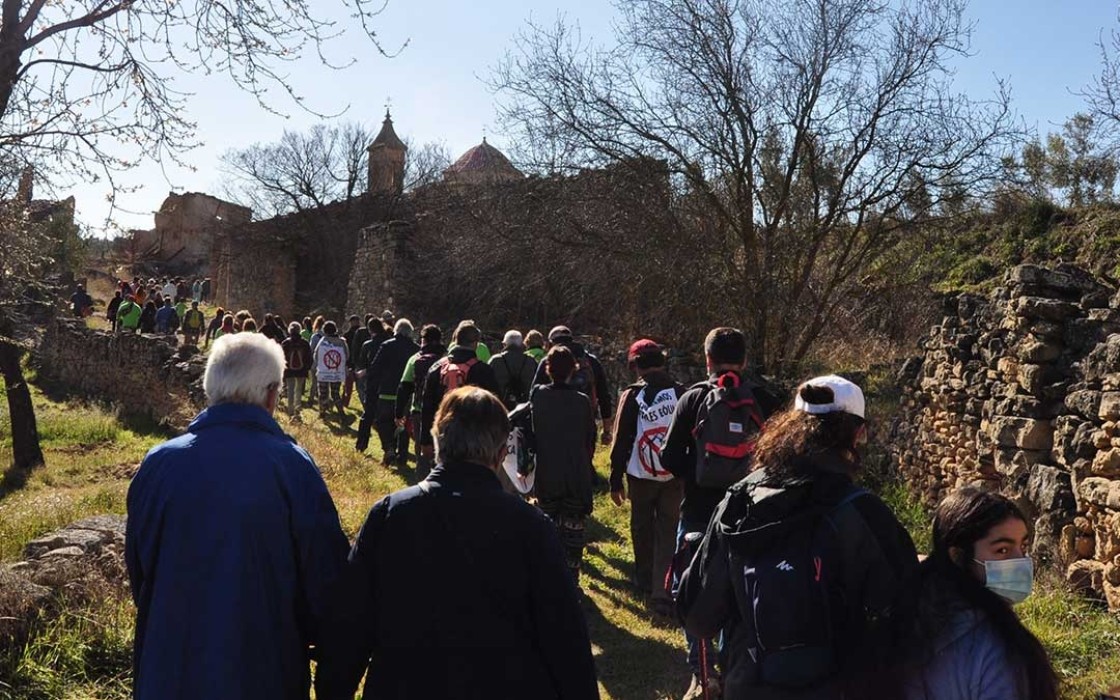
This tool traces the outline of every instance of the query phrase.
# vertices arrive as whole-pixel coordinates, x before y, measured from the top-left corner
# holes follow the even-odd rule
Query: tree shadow
[[[585,595],[583,607],[593,644],[598,650],[595,661],[599,681],[612,697],[625,699],[668,698],[679,697],[687,683],[688,678],[683,649],[663,641],[639,636],[615,624],[603,613],[594,597]],[[595,590],[595,596],[602,595],[602,591]]]
[[[23,488],[26,484],[30,476],[31,470],[20,468],[12,463],[0,478],[0,499]]]

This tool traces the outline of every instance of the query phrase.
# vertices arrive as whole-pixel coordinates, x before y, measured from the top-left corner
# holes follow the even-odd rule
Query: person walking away
[[[156,329],[158,308],[155,301],[150,299],[145,305],[140,318],[140,332],[147,334],[154,333]]]
[[[472,320],[464,320],[459,323],[452,336],[452,348],[447,356],[440,359],[433,363],[424,380],[421,404],[421,434],[430,433],[434,422],[436,412],[445,394],[461,386],[468,385],[479,386],[494,394],[497,389],[494,373],[490,366],[478,360],[476,350],[482,334]]]
[[[289,415],[294,422],[302,422],[300,413],[304,388],[312,363],[312,356],[310,344],[300,336],[302,328],[298,322],[291,322],[288,327],[288,337],[280,344],[285,358],[285,368],[284,375],[286,404]]]
[[[1016,615],[1013,606],[1027,598],[1032,590],[1034,565],[1028,554],[1029,530],[1027,518],[1013,502],[1000,494],[968,486],[948,495],[935,509],[931,554],[918,565],[916,576],[901,592],[890,619],[891,632],[883,636],[879,656],[868,661],[871,697],[910,700],[978,700],[989,698],[1058,700],[1060,685],[1044,647]]]
[[[440,405],[433,431],[439,463],[425,481],[380,499],[370,511],[354,544],[320,644],[315,689],[318,700],[352,700],[364,673],[364,698],[437,698],[448,700],[483,698],[531,698],[535,700],[595,700],[598,694],[590,641],[578,594],[565,572],[564,555],[554,527],[536,508],[502,491],[497,475],[510,427],[503,404],[489,392],[468,385],[448,393]]]
[[[350,349],[358,358],[354,361],[355,373],[354,387],[364,412],[367,400],[366,391],[366,383],[364,375],[359,376],[358,370],[367,368],[370,360],[363,353],[365,343],[370,339],[372,334],[369,329],[369,323],[374,314],[367,313],[363,322],[354,335],[353,341],[349,343]]]
[[[192,301],[191,308],[187,310],[183,318],[182,325],[185,343],[191,345],[197,345],[201,333],[205,324],[205,319],[203,313],[198,309],[199,303],[196,301]]]
[[[163,297],[173,299],[177,294],[177,287],[175,283],[168,279],[164,278],[162,281],[162,286],[160,290]]]
[[[86,291],[83,285],[78,284],[70,299],[73,316],[77,318],[84,318],[92,314],[93,308],[93,300]]]
[[[201,303],[202,299],[202,284],[201,279],[195,278],[192,284],[191,291],[191,299],[195,302]]]
[[[550,348],[558,346],[566,347],[571,350],[576,361],[576,368],[570,381],[572,387],[588,396],[597,409],[601,424],[601,437],[603,444],[609,444],[613,432],[611,422],[614,407],[608,378],[598,358],[592,354],[581,344],[575,341],[571,330],[566,326],[557,326],[550,331],[548,338]],[[537,369],[533,385],[543,385],[549,381],[542,362]]]
[[[479,330],[479,340],[475,347],[475,357],[481,362],[488,364],[491,358],[491,354],[489,349],[482,340],[481,330]],[[460,322],[460,326],[465,324],[478,327],[474,320],[464,320]],[[452,344],[449,348],[449,353],[454,353],[457,347],[453,339]]]
[[[311,324],[312,326],[312,319],[308,316],[304,316],[301,326],[302,327],[301,336],[306,341],[310,342],[312,331]]]
[[[215,314],[207,326],[205,337],[205,343],[208,347],[222,326],[223,320],[225,316],[225,310],[221,307],[217,307]]]
[[[396,412],[396,422],[398,427],[406,427],[414,436],[417,454],[416,461],[418,475],[422,478],[428,474],[434,464],[434,449],[431,434],[421,430],[421,413],[425,381],[433,364],[446,355],[447,349],[442,343],[442,333],[438,326],[429,323],[420,330],[420,351],[412,356],[407,362],[397,391]]]
[[[577,365],[572,350],[563,346],[555,346],[545,358],[546,370],[551,382],[534,390],[530,399],[533,431],[536,449],[535,492],[540,508],[557,526],[566,554],[570,572],[577,585],[585,543],[585,522],[593,508],[592,463],[595,447],[594,409],[589,398],[569,383]]]
[[[503,351],[491,359],[489,364],[493,368],[498,388],[498,394],[509,411],[528,400],[529,391],[532,387],[537,368],[537,361],[525,352],[521,333],[516,330],[508,330],[503,339]]]
[[[175,301],[174,308],[181,325],[181,322],[185,315],[188,308],[186,301],[186,297],[178,297]]]
[[[307,700],[310,681],[309,648],[320,643],[326,607],[344,567],[348,544],[329,492],[313,459],[280,429],[273,417],[284,365],[281,348],[261,336],[242,334],[220,338],[211,350],[203,379],[208,405],[182,435],[150,450],[128,488],[125,560],[131,593],[137,609],[133,655],[133,696],[138,700],[177,698],[239,698],[243,700]]]
[[[538,365],[542,362],[546,354],[546,350],[544,349],[545,341],[543,334],[538,330],[533,329],[525,335],[524,340],[526,347],[526,353],[532,357]]]
[[[356,449],[363,453],[368,445],[371,424],[376,426],[383,454],[383,465],[406,464],[409,444],[408,431],[402,426],[398,429],[396,422],[397,393],[408,359],[420,351],[420,347],[412,340],[413,326],[408,319],[403,318],[395,322],[392,338],[382,343],[371,363],[362,371],[369,390],[369,404],[359,424]]]
[[[661,347],[653,340],[641,339],[631,345],[627,353],[628,367],[638,375],[638,381],[625,389],[620,397],[616,418],[611,459],[610,486],[612,501],[621,507],[628,496],[631,504],[630,527],[635,562],[634,585],[644,595],[650,598],[651,610],[663,616],[672,618],[672,600],[664,584],[675,550],[675,537],[680,515],[680,505],[683,494],[681,482],[661,465],[660,452],[677,403],[686,388],[671,378],[665,370],[665,356]]]
[[[202,282],[200,303],[208,303],[211,299],[211,291],[212,285],[210,277],[205,277]]]
[[[117,311],[116,318],[118,324],[118,328],[135,333],[139,331],[140,321],[143,312],[139,304],[132,298],[127,298],[122,301],[120,306]]]
[[[723,631],[723,694],[730,698],[839,700],[846,697],[869,697],[844,691],[861,666],[860,654],[871,646],[903,586],[917,566],[917,556],[909,535],[884,503],[852,482],[860,466],[858,447],[866,431],[864,396],[857,385],[832,375],[811,379],[798,388],[793,408],[774,416],[758,439],[749,475],[729,489],[716,510],[699,550],[681,579],[677,608],[687,630],[703,640]]]
[[[179,323],[179,318],[170,298],[164,300],[164,305],[156,312],[156,332],[166,334],[172,334],[177,330]]]
[[[350,403],[356,376],[355,375],[356,368],[354,363],[360,350],[360,346],[355,346],[354,340],[357,332],[360,326],[360,318],[356,315],[351,315],[348,320],[348,327],[342,336],[346,343],[348,349],[354,351],[348,355],[346,377],[342,392],[343,405],[348,407]]]
[[[370,314],[366,322],[366,332],[362,337],[367,338],[356,350],[358,357],[356,361],[356,367],[360,369],[367,369],[374,359],[382,344],[393,337],[392,326],[386,326],[384,321]]]
[[[214,336],[215,340],[223,336],[238,333],[234,325],[234,317],[228,313],[222,317],[219,329],[216,331]]]
[[[781,403],[745,376],[747,340],[739,329],[720,327],[709,332],[704,341],[705,355],[709,378],[686,391],[677,403],[661,452],[661,465],[681,481],[683,496],[677,534],[677,551],[684,551],[686,534],[704,532],[727,488],[745,476],[749,470],[752,448],[766,419],[780,408]],[[686,633],[687,663],[692,675],[692,683],[684,698],[700,698],[704,692],[703,678],[714,678],[714,655],[705,654],[708,668],[701,668],[701,656],[708,643]],[[701,428],[716,435],[702,436],[697,432]],[[698,470],[699,464],[706,468],[702,475]],[[713,680],[708,690],[719,686]]]
[[[106,309],[106,319],[110,325],[112,332],[116,332],[119,328],[117,314],[123,299],[122,291],[118,290],[114,293],[114,297],[109,302]]]
[[[341,387],[346,375],[346,360],[349,354],[344,339],[338,336],[337,327],[334,321],[327,321],[323,326],[323,335],[314,352],[320,413],[325,414],[331,404],[335,406],[340,416],[344,414],[344,407],[341,397]]]
[[[325,321],[323,315],[317,315],[312,324],[312,333],[309,342],[314,359],[317,347],[323,336],[322,328]],[[318,387],[316,362],[312,363],[310,379],[312,384],[311,390],[313,399],[318,396]]]

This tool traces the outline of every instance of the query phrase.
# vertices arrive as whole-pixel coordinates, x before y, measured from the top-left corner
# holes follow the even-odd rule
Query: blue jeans
[[[701,667],[700,648],[702,640],[695,638],[686,631],[685,636],[688,649],[687,656],[687,664],[691,672],[695,675],[701,675]],[[690,532],[705,532],[708,524],[695,521],[687,521],[682,518],[679,523],[676,540],[677,552],[682,547],[685,535]],[[714,672],[716,660],[716,646],[708,640],[703,640],[707,645],[707,664],[709,673]],[[679,582],[679,576],[675,571],[673,581],[673,598],[677,597]]]

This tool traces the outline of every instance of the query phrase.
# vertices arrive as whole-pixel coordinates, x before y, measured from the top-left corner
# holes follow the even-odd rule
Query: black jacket
[[[598,358],[586,350],[582,344],[561,339],[555,344],[569,348],[577,360],[586,357],[590,364],[594,376],[595,388],[595,399],[600,419],[609,420],[613,414],[613,401],[608,380],[601,363]],[[536,386],[549,384],[550,380],[545,368],[546,363],[542,361],[537,368],[533,383]]]
[[[391,397],[395,400],[398,388],[407,362],[420,348],[409,336],[396,336],[382,343],[369,365],[366,376],[367,404],[372,398]]]
[[[413,364],[413,380],[405,381],[403,376],[397,391],[396,418],[404,418],[412,414],[413,410],[414,397],[418,391],[422,397],[423,390],[428,373],[432,365],[447,353],[447,348],[441,343],[431,343],[421,346],[417,357]]]
[[[912,574],[917,565],[916,551],[907,532],[878,497],[866,492],[837,507],[854,488],[839,458],[825,456],[812,463],[813,477],[785,484],[774,484],[764,470],[757,471],[731,488],[716,510],[700,549],[682,578],[677,607],[689,633],[709,639],[722,629],[727,650],[724,674],[724,697],[764,700],[839,700],[845,675],[861,667],[858,655],[868,647],[874,626],[886,620],[903,581]],[[827,521],[820,519],[816,530],[818,538],[828,537],[830,557],[823,557],[831,624],[839,673],[828,680],[796,690],[760,684],[754,651],[759,642],[745,623],[740,609],[753,601],[742,572],[755,563],[750,556],[775,541],[775,532],[812,507],[829,513]],[[791,583],[810,575],[790,568]],[[816,558],[819,577],[822,565]]]
[[[492,357],[489,364],[493,368],[498,388],[497,396],[505,403],[507,409],[511,410],[519,404],[527,400],[530,391],[534,385],[537,368],[536,360],[519,348],[511,348]]]
[[[474,348],[454,347],[449,356],[439,360],[432,365],[424,381],[423,396],[421,407],[421,435],[429,434],[438,408],[446,391],[440,376],[441,370],[451,361],[462,364],[476,357]],[[466,378],[468,385],[478,386],[496,394],[497,387],[492,367],[478,360],[470,369]]]
[[[684,386],[672,379],[667,372],[662,370],[648,373],[638,382],[626,388],[620,397],[615,421],[615,429],[610,458],[611,469],[610,486],[612,491],[622,491],[624,478],[637,435],[637,427],[639,410],[637,399],[639,392],[646,391],[648,401],[665,389],[675,386],[678,400],[684,392]]]
[[[351,700],[363,673],[369,668],[363,696],[368,700],[387,698],[518,698],[579,700],[599,698],[587,627],[555,527],[537,509],[504,492],[492,470],[471,463],[438,465],[425,482],[384,497],[370,511],[351,552],[348,565],[321,637],[315,695],[321,700]]]
[[[661,450],[661,465],[683,481],[684,497],[681,506],[681,517],[683,521],[705,527],[726,490],[700,487],[695,478],[697,457],[696,442],[693,434],[699,410],[707,395],[714,387],[716,376],[712,376],[707,381],[696,384],[680,397],[667,435]],[[741,376],[742,385],[750,389],[764,420],[780,409],[782,401],[748,378]]]
[[[373,361],[381,345],[394,336],[383,328],[379,331],[376,327],[375,332],[369,335],[369,339],[364,342],[357,352],[358,356],[355,361],[355,367],[362,368],[367,368]]]
[[[534,389],[529,402],[532,408],[532,425],[536,452],[535,493],[542,509],[548,514],[590,515],[593,505],[592,466],[596,433],[593,408],[588,397],[566,384],[551,384]]]

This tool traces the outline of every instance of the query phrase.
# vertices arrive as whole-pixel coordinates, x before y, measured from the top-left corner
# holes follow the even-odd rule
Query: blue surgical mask
[[[1032,590],[1033,580],[1033,560],[1027,557],[1002,560],[985,561],[973,560],[985,568],[985,586],[998,595],[1014,604],[1021,602],[1029,596]]]

